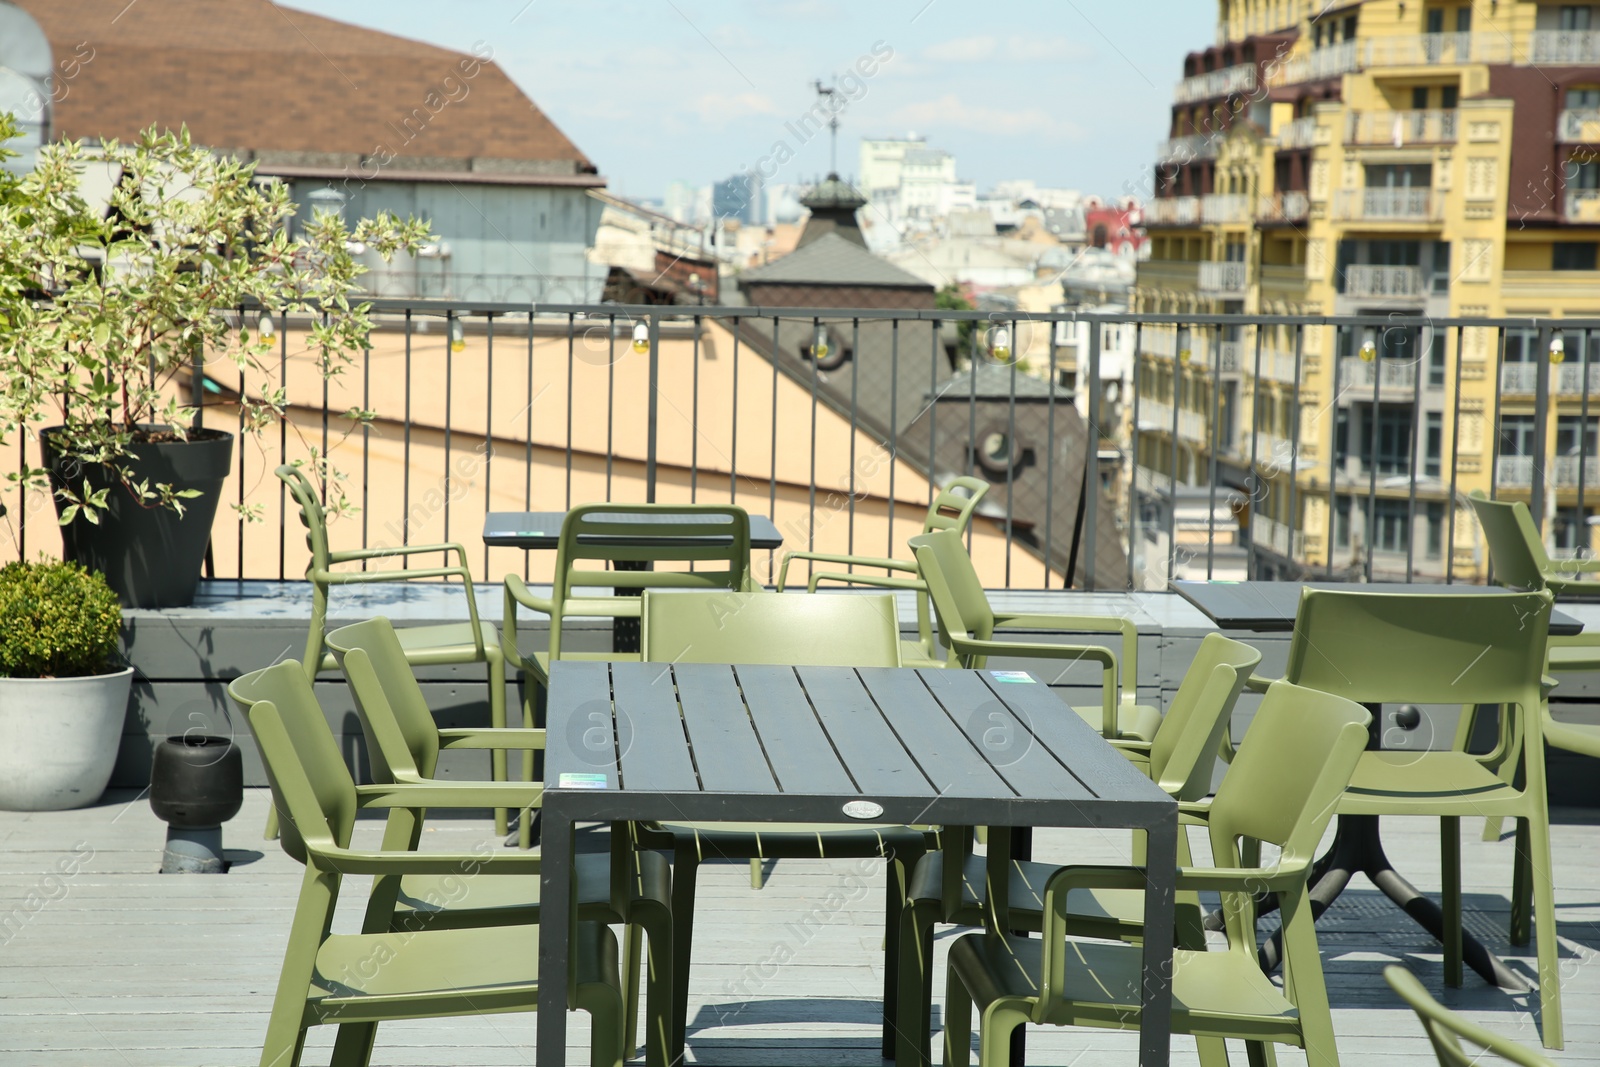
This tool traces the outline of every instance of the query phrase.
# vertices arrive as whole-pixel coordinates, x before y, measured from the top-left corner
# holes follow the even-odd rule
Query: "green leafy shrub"
[[[36,678],[81,676],[108,673],[120,636],[122,607],[102,576],[73,563],[42,561],[37,563],[13,562],[0,569],[0,677]]]

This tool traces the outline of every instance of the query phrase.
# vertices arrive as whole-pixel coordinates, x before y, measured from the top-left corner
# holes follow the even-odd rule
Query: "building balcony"
[[[1496,458],[1496,485],[1502,488],[1528,488],[1532,486],[1535,472],[1535,457],[1519,455],[1502,455]]]
[[[1532,396],[1536,393],[1539,364],[1531,362],[1509,362],[1502,365],[1500,372],[1500,387],[1503,394],[1518,396]]]
[[[1585,109],[1566,109],[1560,112],[1557,130],[1557,138],[1560,143],[1573,144],[1600,144],[1600,109],[1587,108]]]
[[[1349,40],[1268,66],[1266,82],[1272,87],[1324,80],[1362,69],[1364,55],[1358,40]]]
[[[1285,384],[1294,385],[1297,380],[1294,350],[1284,350],[1264,345],[1261,351],[1260,373],[1263,378]]]
[[[1531,36],[1528,62],[1535,65],[1543,64],[1558,65],[1600,65],[1600,31],[1578,31],[1546,30],[1534,32]]]
[[[1240,223],[1250,221],[1250,197],[1234,194],[1213,194],[1201,198],[1201,222],[1214,225]]]
[[[1238,341],[1223,341],[1218,344],[1218,357],[1221,372],[1225,374],[1238,373],[1245,368],[1247,357],[1244,344]]]
[[[1600,223],[1600,189],[1578,189],[1567,191],[1564,200],[1564,217],[1567,222],[1590,223]]]
[[[1552,472],[1555,485],[1560,488],[1577,488],[1581,482],[1586,490],[1600,487],[1600,456],[1591,454],[1586,456],[1572,455],[1562,455],[1555,457]]]
[[[1251,519],[1251,539],[1254,546],[1268,549],[1285,558],[1299,560],[1304,558],[1304,535],[1283,523],[1265,516],[1252,514]]]
[[[1287,191],[1263,196],[1259,198],[1257,210],[1257,221],[1263,223],[1287,223],[1304,221],[1309,215],[1310,202],[1308,193],[1304,191]]]
[[[1560,396],[1582,396],[1586,387],[1592,391],[1600,388],[1600,369],[1591,364],[1585,376],[1585,364],[1581,362],[1565,362],[1556,367],[1552,374],[1552,389]]]
[[[1184,163],[1196,160],[1206,160],[1215,159],[1217,154],[1217,143],[1222,135],[1218,133],[1197,133],[1170,138],[1158,145],[1158,159],[1163,162],[1174,163]]]
[[[1454,144],[1458,138],[1459,111],[1454,109],[1432,109],[1427,110],[1377,111],[1351,112],[1348,119],[1345,141],[1347,145],[1365,145],[1395,147],[1428,144]]]
[[[1317,143],[1317,132],[1319,128],[1315,116],[1303,116],[1287,123],[1274,133],[1280,150],[1300,149],[1310,147]]]
[[[1191,226],[1198,225],[1201,217],[1200,206],[1200,198],[1191,196],[1180,197],[1158,197],[1147,202],[1142,209],[1144,225],[1149,226]]]
[[[1442,221],[1443,203],[1430,189],[1369,188],[1360,190],[1343,190],[1338,192],[1334,205],[1335,216],[1338,220],[1356,222],[1430,224]]]
[[[1222,295],[1242,295],[1247,291],[1249,284],[1249,268],[1246,262],[1204,262],[1199,265],[1198,281],[1200,292]]]
[[[1173,426],[1173,409],[1170,404],[1149,400],[1141,401],[1139,428],[1141,432],[1162,432],[1171,433]],[[1205,444],[1209,441],[1204,418],[1200,413],[1180,408],[1177,412],[1177,429],[1179,438],[1194,443]]]
[[[1412,302],[1424,302],[1428,294],[1428,280],[1419,266],[1349,265],[1343,270],[1343,291],[1346,296]]]
[[[1219,70],[1193,76],[1178,83],[1174,95],[1174,103],[1183,104],[1222,98],[1235,94],[1253,92],[1257,85],[1256,66],[1252,64],[1241,64]]]
[[[1345,357],[1340,360],[1340,382],[1342,389],[1363,389],[1372,388],[1381,380],[1382,395],[1388,400],[1403,400],[1414,391],[1417,378],[1417,361],[1409,359],[1377,359],[1369,361],[1356,357]]]
[[[1470,63],[1509,63],[1512,59],[1511,39],[1503,34],[1459,32],[1455,33],[1436,33],[1374,38],[1367,40],[1365,60],[1367,69],[1388,67],[1452,65]]]

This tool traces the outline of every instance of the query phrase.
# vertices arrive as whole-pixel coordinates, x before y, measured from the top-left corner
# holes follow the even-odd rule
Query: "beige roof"
[[[272,165],[337,168],[387,153],[395,157],[382,174],[400,178],[410,172],[474,172],[553,177],[595,174],[595,166],[497,66],[473,56],[285,8],[267,0],[24,0],[13,0],[41,23],[59,64],[76,56],[77,75],[63,83],[53,114],[52,137],[129,139],[151,124],[172,129],[186,123],[197,143],[259,158],[269,173]]]

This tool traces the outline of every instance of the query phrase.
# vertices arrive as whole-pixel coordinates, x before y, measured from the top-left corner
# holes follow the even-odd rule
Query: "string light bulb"
[[[830,349],[826,327],[819,323],[816,327],[813,343],[813,360],[820,361],[827,359]]]
[[[450,352],[459,353],[465,350],[466,346],[464,326],[460,319],[451,318],[448,331]]]
[[[1373,329],[1369,328],[1364,331],[1362,341],[1359,350],[1359,358],[1364,362],[1373,362],[1377,354],[1376,334]]]
[[[1563,334],[1558,331],[1553,333],[1549,347],[1549,362],[1553,365],[1558,365],[1564,362],[1565,354],[1565,346]]]
[[[634,352],[641,354],[648,353],[650,346],[650,335],[648,323],[641,321],[634,325],[632,333],[632,348]]]
[[[995,329],[992,336],[991,351],[995,359],[1001,362],[1008,362],[1011,355],[1011,344],[1009,331],[1003,326]]]
[[[1192,354],[1191,347],[1191,332],[1187,327],[1183,327],[1178,330],[1177,339],[1177,354],[1180,362],[1187,363],[1190,359]]]
[[[275,334],[275,323],[271,313],[263,311],[258,321],[258,339],[264,342],[270,342]]]

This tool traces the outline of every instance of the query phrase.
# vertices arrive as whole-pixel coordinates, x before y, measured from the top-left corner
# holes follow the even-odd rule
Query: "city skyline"
[[[509,76],[593,159],[618,195],[657,200],[674,180],[700,187],[754,169],[769,183],[814,181],[829,169],[829,131],[806,119],[817,114],[814,81],[838,79],[841,124],[837,167],[847,176],[855,170],[861,138],[916,134],[957,157],[960,177],[983,188],[1018,177],[1104,196],[1148,193],[1157,144],[1165,135],[1171,95],[1185,53],[1214,35],[1214,11],[1188,0],[1150,0],[1139,24],[1117,23],[1102,5],[1025,0],[1009,6],[1007,19],[973,23],[967,9],[935,0],[890,0],[863,10],[824,0],[723,4],[692,0],[647,5],[640,0],[599,0],[576,9],[531,0],[491,0],[447,11],[423,0],[397,0],[377,10],[359,0],[286,0],[289,7],[464,51],[488,49]],[[628,40],[595,34],[616,26],[629,26]]]

